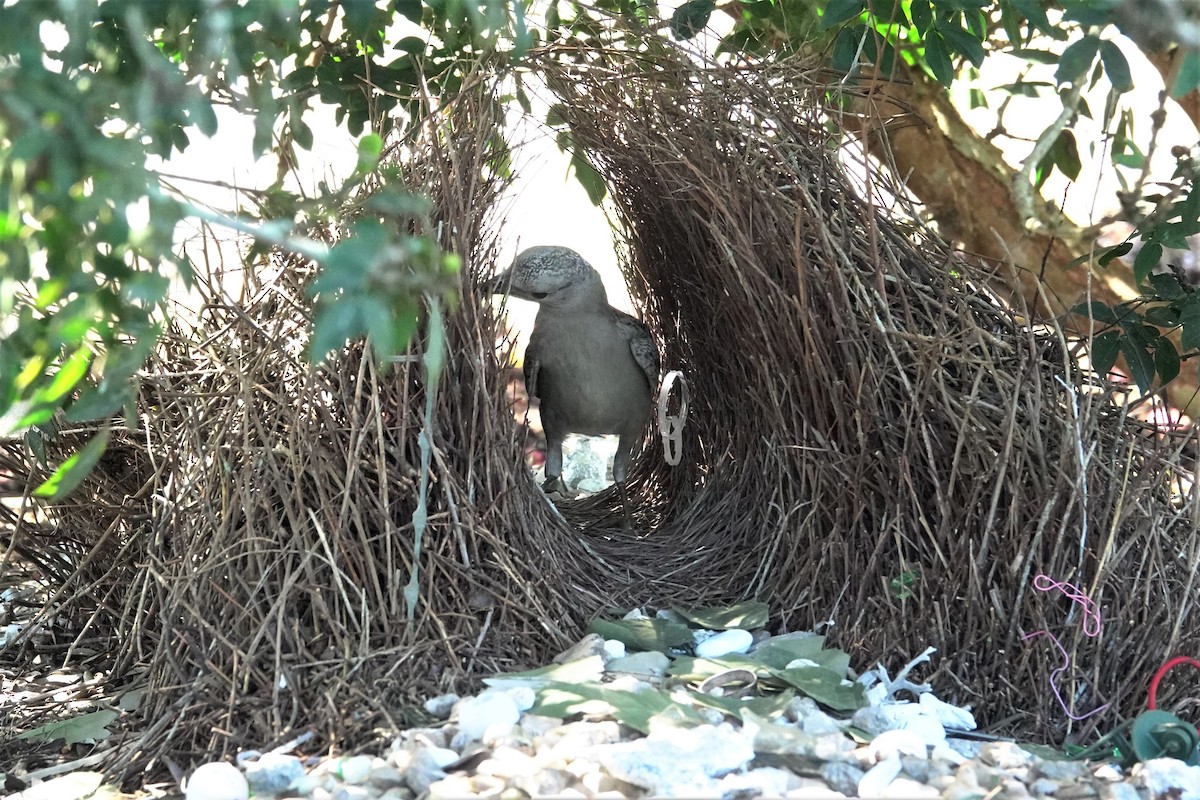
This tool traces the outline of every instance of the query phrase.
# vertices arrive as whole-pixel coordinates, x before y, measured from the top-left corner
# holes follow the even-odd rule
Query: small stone
[[[395,768],[385,764],[373,768],[365,783],[377,790],[383,791],[391,788],[404,786],[405,780],[403,773]]]
[[[461,699],[457,694],[450,693],[437,696],[426,701],[423,705],[424,710],[432,716],[440,720],[445,720],[449,718],[455,704]]]
[[[333,800],[371,800],[373,792],[368,788],[360,785],[352,785],[339,788],[333,795]]]
[[[1029,790],[1032,795],[1039,797],[1057,794],[1061,786],[1059,781],[1044,777],[1040,777],[1032,781],[1029,785]]]
[[[882,798],[895,798],[899,800],[910,798],[917,800],[930,800],[940,797],[940,793],[938,789],[908,778],[898,777],[882,790],[878,796]]]
[[[597,722],[574,722],[560,725],[544,734],[544,742],[556,750],[560,748],[569,751],[580,751],[587,750],[597,745],[613,743],[620,741],[620,726],[615,721],[605,720]]]
[[[210,762],[200,766],[188,777],[185,787],[185,800],[246,800],[249,796],[249,786],[246,778],[238,768],[227,762]]]
[[[337,772],[347,784],[356,785],[364,783],[370,775],[373,767],[373,760],[370,756],[359,755],[342,760],[338,767]]]
[[[853,759],[857,748],[853,741],[842,733],[820,735],[813,741],[812,752],[813,756],[822,761],[848,761]]]
[[[969,710],[945,702],[936,697],[932,692],[921,694],[918,699],[921,707],[924,712],[938,720],[944,729],[957,730],[975,730],[977,726],[975,718]]]
[[[524,714],[521,719],[520,724],[520,729],[529,736],[536,739],[543,736],[548,732],[562,725],[562,721],[557,718],[533,714]]]
[[[788,791],[795,779],[791,774],[781,769],[766,767],[750,770],[743,773],[730,774],[722,777],[718,785],[718,790],[722,798],[739,797],[780,797]]]
[[[410,790],[405,787],[396,787],[385,791],[380,795],[379,800],[414,800],[415,796]]]
[[[1098,796],[1098,791],[1094,786],[1084,783],[1077,783],[1069,785],[1063,785],[1055,795],[1056,800],[1089,800]]]
[[[531,796],[558,796],[575,781],[575,776],[568,772],[556,769],[541,769],[530,775],[514,778],[513,785]]]
[[[834,790],[846,796],[852,796],[857,793],[859,783],[865,774],[863,770],[853,764],[846,762],[835,761],[822,764],[819,770],[820,777]]]
[[[531,774],[538,768],[534,758],[516,749],[504,747],[497,747],[492,751],[491,756],[478,764],[474,770],[475,774],[509,777],[526,776]]]
[[[1092,774],[1095,779],[1102,781],[1114,782],[1124,780],[1125,776],[1120,766],[1112,763],[1103,764],[1095,769]]]
[[[943,744],[933,748],[929,759],[950,764],[954,766],[959,766],[966,762],[967,758],[947,744]]]
[[[788,791],[784,796],[790,800],[834,800],[847,797],[846,795],[822,785],[811,784],[813,785],[804,785]]]
[[[604,638],[598,634],[589,633],[576,643],[553,658],[552,663],[558,664],[567,663],[594,656],[604,657],[606,651]]]
[[[982,750],[985,743],[977,741],[954,738],[948,738],[947,743],[950,748],[965,758],[970,759],[978,758]]]
[[[250,790],[257,795],[278,795],[296,787],[306,773],[303,765],[298,757],[282,754],[267,753],[259,755],[256,759],[248,760],[242,764]]]
[[[1141,796],[1133,786],[1127,783],[1122,782],[1120,783],[1109,783],[1100,785],[1098,789],[1098,793],[1100,800],[1141,800]]]
[[[428,788],[430,800],[443,798],[447,800],[475,795],[475,787],[472,777],[456,774],[447,776],[431,783]]]
[[[460,701],[455,708],[454,715],[457,720],[460,734],[464,736],[470,741],[481,741],[487,736],[494,736],[507,731],[517,724],[520,719],[522,711],[515,696],[509,691],[493,690],[489,689],[474,697]]]
[[[901,755],[901,761],[904,775],[918,782],[927,784],[936,777],[954,775],[954,765],[944,761],[940,761],[929,758]]]
[[[980,800],[988,793],[980,784],[977,773],[972,764],[968,763],[958,769],[951,783],[943,790],[942,795],[945,800]]]
[[[433,783],[445,777],[444,767],[459,759],[458,753],[450,749],[426,747],[418,750],[414,753],[410,765],[404,774],[406,784],[414,792],[418,794],[428,791]]]
[[[1065,782],[1077,781],[1084,776],[1088,768],[1084,763],[1077,761],[1050,759],[1037,759],[1033,765],[1031,775],[1035,778],[1047,778],[1054,781]]]
[[[816,736],[828,734],[841,733],[844,724],[822,711],[815,701],[808,697],[801,696],[793,699],[789,704],[785,712],[787,719],[792,722],[798,724],[805,733]]]
[[[1169,758],[1160,758],[1142,762],[1133,769],[1134,785],[1147,788],[1155,798],[1169,794],[1177,800],[1200,800],[1200,766],[1189,766],[1180,760]]]
[[[866,758],[870,764],[901,755],[906,755],[923,758],[928,756],[928,749],[923,739],[909,730],[900,729],[885,732],[873,738],[871,742],[864,747]]]
[[[979,757],[984,763],[1007,770],[1030,767],[1034,761],[1034,756],[1014,743],[1003,742],[989,742],[980,750]]]
[[[690,795],[698,793],[709,794],[716,787],[713,779],[742,768],[754,758],[754,750],[748,738],[728,725],[717,726],[704,725],[691,728],[672,728],[652,731],[646,738],[595,747],[588,755],[597,761],[616,778],[648,789],[659,795]]]
[[[899,757],[894,754],[878,762],[867,771],[860,780],[857,787],[857,795],[864,798],[875,798],[883,796],[885,789],[898,777],[902,767]]]
[[[712,635],[695,645],[696,656],[702,658],[717,658],[731,654],[739,654],[747,652],[754,643],[753,635],[748,631],[740,629],[729,629]]]

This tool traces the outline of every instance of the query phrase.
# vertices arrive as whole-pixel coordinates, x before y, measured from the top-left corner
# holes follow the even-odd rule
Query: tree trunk
[[[1056,237],[1028,231],[1014,201],[1012,186],[1016,174],[997,149],[964,121],[948,98],[944,88],[913,69],[890,81],[879,81],[869,101],[855,109],[859,116],[846,122],[867,138],[872,155],[893,164],[896,173],[937,223],[943,236],[965,252],[991,266],[998,279],[997,291],[1020,309],[1025,308],[1038,320],[1056,316],[1090,297],[1110,304],[1128,300],[1138,295],[1129,270],[1118,267],[1102,270],[1090,264],[1068,265],[1094,247],[1077,228],[1066,228]],[[1200,414],[1195,373],[1187,370],[1167,387],[1166,394],[1171,404],[1194,417]],[[1077,316],[1065,318],[1065,327],[1083,331],[1087,321]],[[1045,219],[1061,216],[1047,203]],[[883,126],[888,132],[886,139],[875,134]]]

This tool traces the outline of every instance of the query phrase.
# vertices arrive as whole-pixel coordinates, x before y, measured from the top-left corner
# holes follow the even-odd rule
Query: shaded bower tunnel
[[[1057,634],[1075,666],[1059,682],[1078,713],[1112,701],[1090,724],[1107,725],[1142,706],[1144,680],[1169,653],[1200,651],[1200,624],[1191,597],[1200,544],[1194,495],[1172,504],[1168,490],[1179,459],[1130,420],[1071,362],[1066,341],[1052,328],[1032,332],[985,291],[985,281],[924,229],[862,199],[832,149],[822,74],[798,62],[736,69],[700,66],[666,46],[638,58],[548,49],[532,63],[563,103],[576,142],[607,182],[625,235],[631,292],[663,346],[665,368],[685,371],[693,396],[681,465],[668,468],[654,438],[635,461],[630,484],[637,530],[625,530],[615,491],[553,511],[527,472],[504,397],[504,366],[492,353],[503,326],[477,287],[495,268],[503,117],[497,81],[478,80],[395,155],[409,186],[433,199],[432,232],[464,259],[461,303],[446,318],[446,362],[428,426],[422,338],[409,359],[381,371],[355,347],[317,370],[305,363],[311,265],[283,259],[247,272],[244,295],[230,299],[215,272],[203,288],[209,302],[195,329],[171,328],[145,377],[137,430],[115,437],[105,468],[36,523],[7,514],[4,543],[36,564],[53,594],[40,630],[4,652],[13,664],[48,652],[101,653],[112,682],[149,689],[108,767],[129,775],[248,746],[258,749],[307,727],[343,747],[421,718],[418,701],[437,692],[470,690],[486,674],[538,665],[575,640],[593,616],[638,605],[713,604],[753,596],[770,604],[774,627],[819,626],[863,668],[880,656],[894,666],[934,645],[937,687],[1003,731],[1053,741],[1068,731],[1049,684],[1061,656],[1036,630]],[[1086,638],[1064,597],[1032,588],[1038,573],[1085,587],[1106,614],[1100,638]],[[414,568],[414,521],[423,469],[429,482],[416,605],[410,622],[402,591]],[[20,442],[3,445],[4,469],[39,480],[43,470]],[[428,470],[422,467],[421,433],[431,444]],[[76,442],[67,437],[52,445],[66,454]]]

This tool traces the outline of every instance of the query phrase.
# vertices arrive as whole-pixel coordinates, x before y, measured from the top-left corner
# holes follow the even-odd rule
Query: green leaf
[[[636,619],[612,621],[597,618],[591,622],[588,630],[608,639],[614,639],[622,642],[628,647],[645,651],[651,650],[665,652],[671,648],[691,644],[693,640],[691,630],[684,624],[660,619]]]
[[[423,12],[421,0],[394,0],[394,8],[403,16],[410,21],[419,25],[422,21],[422,12]]]
[[[863,0],[832,0],[826,5],[821,18],[821,30],[828,30],[841,23],[861,15],[865,8]]]
[[[932,9],[929,0],[912,0],[910,7],[910,15],[914,26],[920,34],[925,34],[933,24],[933,18]]]
[[[510,688],[526,686],[535,688],[556,682],[573,683],[599,682],[604,672],[604,664],[601,656],[595,655],[559,664],[554,664],[522,672],[506,673],[483,679],[483,683],[494,688]]]
[[[774,677],[775,670],[754,656],[731,654],[722,657],[708,659],[689,656],[678,656],[673,659],[667,670],[667,674],[684,682],[698,684],[715,675],[734,670],[748,670],[761,680]]]
[[[1182,348],[1186,353],[1200,348],[1200,294],[1194,294],[1190,296],[1190,302],[1181,308],[1180,323],[1182,327],[1181,342]]]
[[[34,490],[33,495],[59,501],[75,490],[93,468],[105,450],[109,436],[109,430],[106,428],[96,435],[78,452],[71,456],[59,466],[49,478]]]
[[[770,667],[779,670],[783,669],[790,663],[798,659],[807,659],[817,662],[824,647],[825,637],[820,635],[787,637],[776,636],[766,641],[754,650],[753,658]]]
[[[1162,384],[1165,385],[1178,376],[1181,368],[1181,359],[1173,343],[1165,337],[1160,337],[1156,342],[1154,352],[1154,365]]]
[[[577,180],[584,188],[593,205],[600,206],[607,192],[607,187],[602,177],[589,161],[577,152],[572,155],[570,166]]]
[[[606,713],[621,723],[644,734],[650,733],[652,721],[661,720],[678,725],[700,725],[705,720],[692,708],[679,702],[666,692],[652,688],[635,692],[611,689],[589,684],[548,683],[538,691],[535,703],[528,713],[562,719],[579,712]]]
[[[1129,63],[1118,45],[1110,40],[1106,40],[1101,43],[1099,52],[1106,75],[1115,90],[1120,93],[1129,92],[1134,86]]]
[[[736,697],[725,697],[702,693],[688,689],[688,694],[694,704],[716,709],[728,715],[743,721],[746,711],[757,717],[768,719],[781,715],[795,696],[795,692],[789,689],[782,692],[764,696],[740,698]]]
[[[1163,246],[1157,242],[1148,242],[1139,251],[1134,262],[1133,272],[1135,281],[1139,286],[1143,284],[1151,273],[1160,263],[1163,252]]]
[[[348,31],[358,38],[366,38],[372,31],[376,8],[374,0],[341,0],[341,4],[345,14],[345,23]]]
[[[939,82],[948,87],[952,84],[954,77],[954,69],[946,46],[940,34],[933,31],[926,39],[924,55],[926,64]]]
[[[700,33],[707,25],[712,13],[716,6],[715,0],[689,0],[675,9],[670,19],[669,26],[672,33],[677,40],[690,40]]]
[[[1155,297],[1168,300],[1173,300],[1184,295],[1185,291],[1175,275],[1168,273],[1151,273],[1147,279]],[[1150,311],[1159,311],[1172,310],[1168,308],[1154,308],[1147,312],[1147,319],[1150,319]],[[1160,324],[1156,320],[1153,324]]]
[[[1049,20],[1044,7],[1043,0],[1011,0],[1012,7],[1022,14],[1033,26],[1046,33],[1050,33],[1054,29]]]
[[[358,160],[357,171],[365,173],[375,170],[382,152],[383,144],[382,137],[374,132],[364,136],[359,140],[357,148]]]
[[[1081,162],[1074,134],[1068,129],[1064,129],[1059,135],[1052,149],[1055,166],[1067,177],[1072,180],[1077,180],[1081,169]]]
[[[859,34],[865,31],[865,28],[847,26],[840,29],[834,43],[831,59],[831,67],[838,72],[849,74],[854,68],[858,52]]]
[[[1094,62],[1101,43],[1097,37],[1088,35],[1069,45],[1059,58],[1059,66],[1055,74],[1056,81],[1060,84],[1076,82],[1089,70]]]
[[[1090,359],[1093,370],[1100,376],[1107,376],[1115,365],[1120,349],[1120,334],[1116,331],[1108,331],[1095,337],[1092,341],[1090,352]]]
[[[974,66],[978,67],[982,64],[985,55],[981,41],[966,30],[954,25],[942,25],[938,24],[937,31],[941,34],[948,45],[971,61]]]
[[[1171,90],[1171,96],[1177,100],[1200,87],[1200,51],[1193,49],[1186,52],[1180,64],[1179,70]]]
[[[87,373],[92,361],[92,351],[90,346],[83,345],[64,361],[62,365],[49,385],[37,392],[35,402],[39,403],[56,404],[61,398],[74,389]]]
[[[1133,243],[1127,241],[1104,250],[1098,259],[1099,266],[1106,267],[1115,259],[1126,255],[1133,249]]]
[[[1117,319],[1115,314],[1109,306],[1102,302],[1098,301],[1090,301],[1092,302],[1078,304],[1071,309],[1071,313],[1081,316],[1090,318],[1100,322],[1109,323],[1115,323]]]
[[[820,667],[799,667],[779,671],[779,677],[801,692],[827,707],[837,711],[854,711],[866,705],[866,700],[863,688],[860,684],[845,682],[843,676],[831,670]]]
[[[1154,358],[1149,348],[1134,340],[1133,336],[1127,335],[1121,339],[1121,350],[1125,357],[1134,381],[1142,392],[1149,391],[1153,383],[1155,375],[1155,367]]]
[[[692,609],[673,607],[674,611],[693,623],[708,629],[719,630],[738,628],[749,630],[765,627],[769,617],[769,606],[765,603],[757,601],[746,601],[729,606],[721,607],[703,607]]]
[[[41,743],[47,743],[62,739],[67,746],[79,744],[94,744],[107,738],[112,733],[106,728],[119,717],[117,711],[101,710],[69,719],[50,723],[17,735],[17,739]]]

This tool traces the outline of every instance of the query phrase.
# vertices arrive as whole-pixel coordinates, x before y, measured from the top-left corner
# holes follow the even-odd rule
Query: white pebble
[[[946,730],[938,719],[928,715],[922,714],[910,717],[902,721],[898,730],[909,733],[923,741],[926,746],[933,747],[946,744]]]
[[[185,793],[186,800],[248,800],[249,788],[246,778],[235,766],[226,762],[211,762],[202,765],[195,770],[186,782]]]
[[[970,710],[947,703],[939,699],[932,693],[920,694],[919,704],[926,713],[938,719],[945,729],[954,730],[975,730],[977,726],[976,720]]]
[[[521,714],[521,709],[513,696],[506,692],[488,690],[477,696],[460,701],[456,707],[456,715],[460,732],[469,739],[475,741],[481,740],[490,728],[509,728],[519,721]]]
[[[368,756],[360,755],[344,759],[339,766],[339,771],[342,778],[347,784],[360,784],[365,782],[370,775],[373,765],[373,759]]]
[[[604,641],[603,646],[604,656],[608,659],[620,658],[625,656],[627,652],[625,644],[618,640],[609,639]]]
[[[448,718],[454,706],[460,699],[457,694],[449,693],[451,694],[443,694],[425,701],[423,705],[425,711],[439,720],[444,720]]]
[[[730,629],[713,635],[696,645],[695,650],[697,656],[703,658],[716,658],[730,654],[738,654],[747,652],[753,644],[753,635],[748,631],[740,629]]]
[[[884,791],[897,777],[901,773],[902,765],[899,757],[894,755],[879,762],[865,773],[858,783],[858,796],[865,798],[875,798],[883,796]]]
[[[908,730],[894,730],[885,732],[873,738],[865,749],[869,761],[878,762],[898,757],[900,755],[908,755],[926,759],[928,753],[927,746],[921,737]]]

